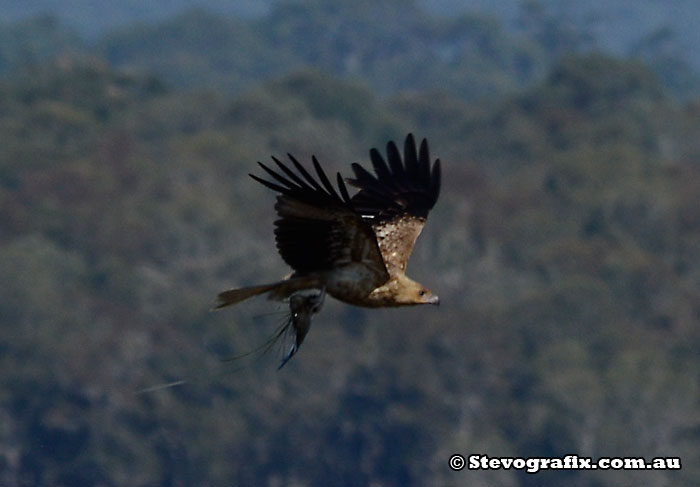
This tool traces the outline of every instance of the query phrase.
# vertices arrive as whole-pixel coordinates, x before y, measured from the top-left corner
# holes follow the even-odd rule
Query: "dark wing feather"
[[[373,269],[378,277],[377,286],[383,283],[388,276],[372,227],[354,211],[344,182],[338,174],[338,192],[333,186],[317,160],[313,157],[313,166],[318,176],[319,182],[294,157],[288,155],[296,172],[277,159],[272,158],[281,173],[259,163],[262,168],[274,181],[269,181],[251,174],[252,178],[279,194],[275,208],[280,218],[274,223],[277,247],[282,258],[298,273],[302,274],[333,269],[352,262],[362,262]]]
[[[350,199],[354,209],[372,224],[385,263],[389,272],[404,272],[414,245],[424,225],[429,212],[434,206],[439,196],[441,175],[439,158],[431,165],[427,141],[423,139],[417,151],[413,135],[409,134],[405,140],[403,161],[396,145],[392,142],[387,143],[387,157],[386,162],[377,149],[370,150],[370,157],[376,177],[355,162],[352,166],[355,177],[346,181],[361,190]]]

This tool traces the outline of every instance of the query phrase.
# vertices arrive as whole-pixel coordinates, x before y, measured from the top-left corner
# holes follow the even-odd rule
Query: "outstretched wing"
[[[439,158],[431,165],[427,141],[423,139],[418,150],[413,135],[409,134],[405,140],[403,160],[395,144],[391,141],[387,145],[387,163],[376,148],[370,151],[370,156],[376,177],[355,162],[351,165],[356,178],[346,181],[361,190],[350,199],[355,210],[365,219],[370,222],[375,233],[383,259],[390,274],[404,273],[414,245],[425,223],[429,212],[435,204],[439,196],[441,175]]]
[[[252,178],[279,193],[275,207],[280,218],[275,223],[275,232],[277,247],[282,258],[298,273],[303,274],[334,269],[354,262],[363,264],[370,268],[377,277],[374,286],[379,286],[389,278],[372,228],[352,208],[352,204],[345,185],[338,173],[337,178],[338,192],[333,186],[316,159],[312,158],[318,181],[292,156],[287,154],[296,172],[276,158],[272,158],[281,173],[259,163],[262,168],[275,182],[268,181],[251,174]]]

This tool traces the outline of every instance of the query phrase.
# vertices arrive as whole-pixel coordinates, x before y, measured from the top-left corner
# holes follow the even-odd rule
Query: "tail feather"
[[[315,288],[319,287],[320,284],[315,276],[287,279],[273,283],[228,290],[218,294],[216,303],[213,309],[215,310],[239,303],[252,297],[266,293],[270,293],[270,299],[283,299],[295,292],[302,289]]]
[[[214,309],[218,309],[241,302],[257,295],[273,290],[278,283],[274,283],[272,284],[262,285],[233,289],[222,292],[218,294]]]

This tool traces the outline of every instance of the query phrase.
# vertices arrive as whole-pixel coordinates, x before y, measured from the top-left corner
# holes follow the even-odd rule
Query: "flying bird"
[[[439,304],[439,298],[423,285],[405,275],[406,267],[415,243],[425,224],[428,214],[438,199],[441,180],[440,159],[431,162],[427,140],[423,139],[419,149],[410,133],[405,140],[402,157],[395,143],[391,141],[386,145],[386,159],[374,148],[369,151],[374,175],[357,163],[352,164],[353,178],[344,179],[337,173],[337,188],[332,184],[316,158],[311,159],[317,179],[296,159],[290,154],[291,167],[272,156],[276,169],[257,162],[270,180],[251,174],[253,179],[278,193],[275,209],[280,218],[274,222],[277,248],[281,256],[294,272],[283,280],[272,283],[228,290],[219,294],[216,309],[238,303],[254,296],[267,293],[269,298],[289,302],[290,312],[287,324],[277,336],[290,329],[296,338],[280,367],[295,354],[309,329],[312,315],[319,311],[326,293],[343,302],[364,307],[389,307],[424,304]],[[359,189],[351,198],[345,182]]]

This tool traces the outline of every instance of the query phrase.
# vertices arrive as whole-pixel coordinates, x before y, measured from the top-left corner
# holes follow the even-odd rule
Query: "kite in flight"
[[[312,315],[320,310],[326,293],[343,302],[363,307],[388,307],[423,304],[439,304],[439,298],[427,288],[406,276],[405,270],[414,245],[439,195],[441,178],[440,159],[431,164],[427,141],[423,139],[418,149],[411,133],[405,139],[403,158],[393,141],[387,144],[385,160],[377,149],[371,149],[370,156],[376,177],[357,163],[351,165],[355,177],[345,180],[337,173],[337,191],[315,157],[311,158],[318,180],[289,153],[288,156],[296,172],[273,156],[278,171],[258,163],[272,180],[266,180],[252,174],[252,178],[278,193],[275,208],[279,218],[275,223],[276,244],[281,257],[294,271],[289,277],[274,283],[228,290],[219,294],[216,309],[235,304],[257,295],[268,293],[268,298],[289,302],[290,315],[286,326],[277,334],[276,339],[290,328],[294,334],[294,342],[282,362],[280,368],[296,353],[309,329]],[[360,190],[349,197],[345,181]]]

